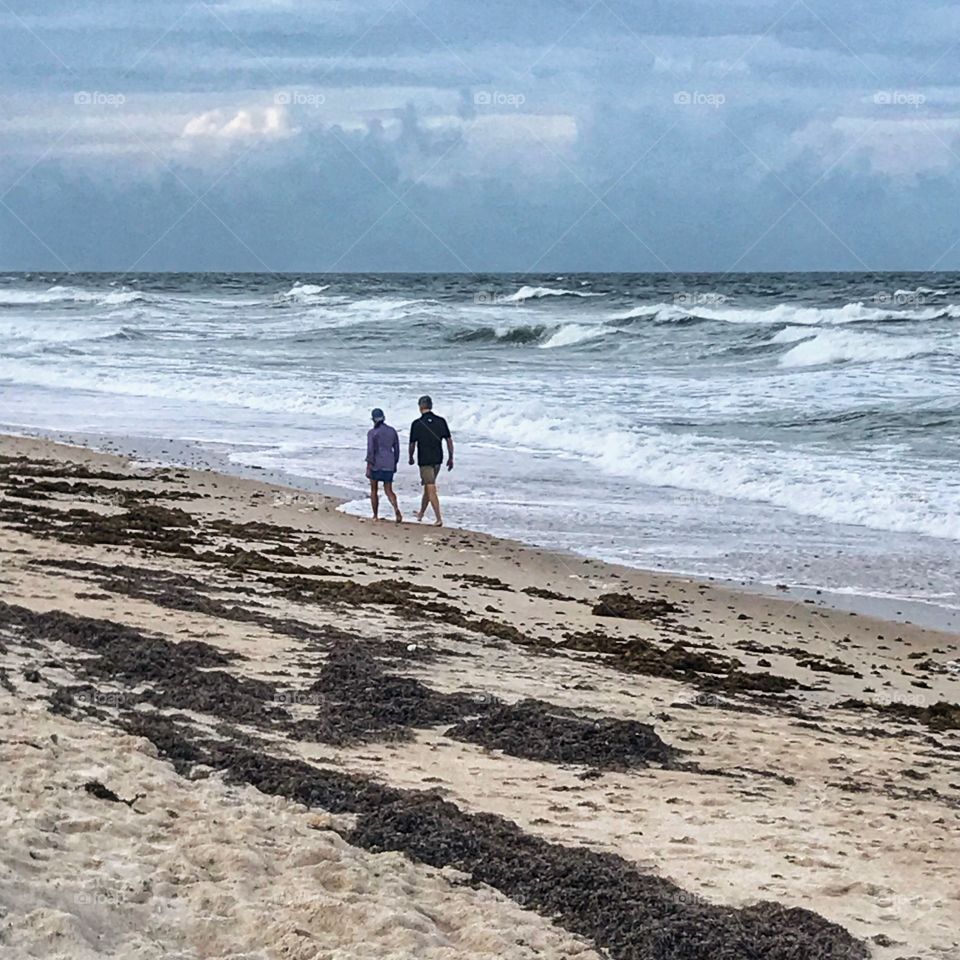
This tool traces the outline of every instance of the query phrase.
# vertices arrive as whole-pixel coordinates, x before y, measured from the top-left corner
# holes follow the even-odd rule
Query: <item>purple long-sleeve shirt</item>
[[[372,470],[396,471],[399,462],[400,452],[399,438],[396,430],[392,427],[383,422],[368,430],[366,462],[370,465]]]

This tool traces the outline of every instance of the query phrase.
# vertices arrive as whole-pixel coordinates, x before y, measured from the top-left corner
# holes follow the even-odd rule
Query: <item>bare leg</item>
[[[401,523],[403,518],[400,510],[395,492],[394,492],[392,483],[384,483],[384,491],[394,510],[397,523]]]
[[[435,523],[436,526],[442,526],[442,520],[439,499],[436,484],[430,484],[424,486],[425,495],[428,499],[436,518]]]
[[[417,514],[417,518],[418,522],[422,520],[429,504],[429,494],[427,485],[423,485],[422,490],[421,506]]]
[[[378,481],[370,479],[370,496],[372,508],[372,515],[374,520],[378,519],[379,504],[378,487]]]

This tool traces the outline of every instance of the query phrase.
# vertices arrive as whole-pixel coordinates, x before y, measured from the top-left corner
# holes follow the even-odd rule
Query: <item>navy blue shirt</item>
[[[446,420],[429,410],[412,423],[410,431],[410,442],[417,444],[417,463],[421,466],[440,466],[444,460],[442,441],[451,436]]]
[[[383,422],[369,430],[367,436],[367,451],[366,460],[373,471],[396,471],[399,460],[400,450],[399,438],[396,429]]]

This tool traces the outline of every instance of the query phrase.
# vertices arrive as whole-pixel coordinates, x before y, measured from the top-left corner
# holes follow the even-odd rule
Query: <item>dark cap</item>
[[[385,418],[384,412],[379,408],[374,408],[371,412],[371,417],[374,422],[383,422]]]
[[[432,409],[432,405],[433,405],[431,397],[428,395],[424,395],[419,398],[418,402],[418,406],[421,408]]]

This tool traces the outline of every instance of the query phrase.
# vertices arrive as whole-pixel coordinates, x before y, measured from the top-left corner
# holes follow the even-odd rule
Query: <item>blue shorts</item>
[[[382,470],[373,470],[370,474],[370,479],[373,481],[377,481],[392,484],[395,472],[396,471]]]

